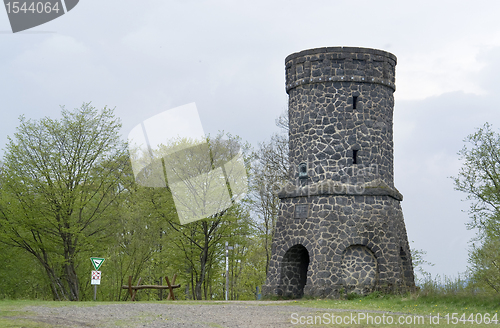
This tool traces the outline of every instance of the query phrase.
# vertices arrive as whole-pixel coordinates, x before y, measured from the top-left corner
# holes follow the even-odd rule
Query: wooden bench
[[[172,280],[172,285],[170,282],[167,276],[165,276],[165,280],[167,284],[167,286],[157,285],[140,285],[141,281],[141,277],[138,280],[137,286],[132,286],[132,276],[129,276],[128,285],[122,285],[122,289],[128,289],[129,293],[131,297],[131,301],[135,301],[135,297],[138,290],[143,289],[169,289],[169,294],[167,298],[167,300],[175,300],[175,297],[173,291],[174,288],[180,288],[180,284],[175,285],[174,286],[177,275],[175,273]]]

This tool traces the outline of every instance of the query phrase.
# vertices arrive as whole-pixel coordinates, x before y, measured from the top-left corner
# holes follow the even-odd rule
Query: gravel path
[[[308,315],[321,314],[327,312],[343,312],[349,310],[332,310],[285,305],[286,301],[282,302],[242,301],[235,301],[231,302],[217,302],[189,304],[183,303],[139,303],[105,304],[93,306],[64,306],[60,307],[28,306],[22,310],[36,314],[24,317],[24,318],[35,321],[48,323],[57,327],[190,327],[196,328],[200,327],[278,327],[296,327],[301,325],[292,325],[292,312],[301,315]]]

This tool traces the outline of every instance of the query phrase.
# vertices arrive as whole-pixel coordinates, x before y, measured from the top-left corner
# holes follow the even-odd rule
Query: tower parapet
[[[385,51],[374,49],[351,47],[326,47],[306,50],[292,54],[286,57],[285,61],[286,75],[286,89],[287,93],[292,89],[305,84],[329,82],[349,82],[372,83],[382,84],[391,88],[395,91],[395,67],[397,63],[396,57],[392,54]]]

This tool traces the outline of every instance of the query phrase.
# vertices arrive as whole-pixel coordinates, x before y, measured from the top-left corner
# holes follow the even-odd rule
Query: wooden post
[[[132,298],[131,297],[131,301],[135,301],[135,297],[137,293],[138,289],[136,288],[135,287]],[[140,284],[142,278],[140,276],[137,284],[137,287],[141,285]]]
[[[166,299],[172,298],[170,299],[175,300],[175,297],[173,293],[173,289],[168,278],[168,276],[165,276],[165,279],[168,286],[170,292],[169,294],[169,298]]]
[[[173,297],[173,291],[170,287],[169,290],[170,288],[170,292],[168,296],[167,295],[167,300],[170,300],[171,298],[171,294]],[[175,281],[177,276],[178,275],[174,274],[172,282],[172,286],[175,285]],[[176,298],[172,299],[175,300],[175,299]]]
[[[129,276],[128,283],[128,290],[131,298],[131,300],[133,295],[132,288],[132,276]]]
[[[163,289],[159,289],[159,298],[161,301],[163,297],[162,293],[163,295]],[[163,277],[160,277],[159,280],[159,285],[162,286],[162,281]]]

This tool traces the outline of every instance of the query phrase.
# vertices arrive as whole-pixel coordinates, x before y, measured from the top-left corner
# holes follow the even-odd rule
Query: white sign
[[[101,277],[101,271],[92,271],[91,276],[91,285],[100,285]]]

